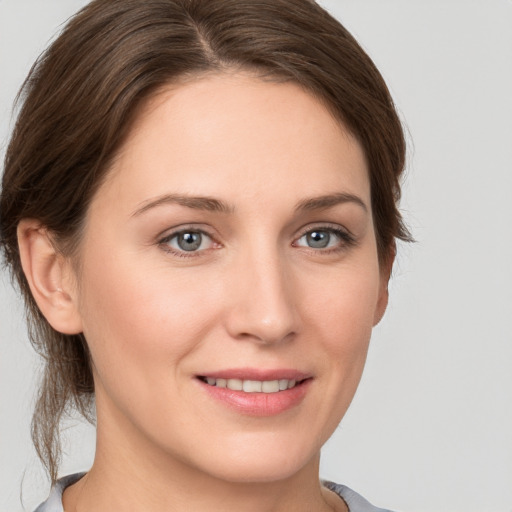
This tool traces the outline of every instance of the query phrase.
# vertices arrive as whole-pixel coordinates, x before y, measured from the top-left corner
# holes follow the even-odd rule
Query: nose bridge
[[[252,244],[240,253],[236,266],[237,270],[232,283],[233,299],[228,328],[233,337],[251,338],[264,343],[275,343],[283,340],[298,330],[298,318],[293,290],[293,277],[287,264],[286,257],[279,249],[278,244],[268,243]]]

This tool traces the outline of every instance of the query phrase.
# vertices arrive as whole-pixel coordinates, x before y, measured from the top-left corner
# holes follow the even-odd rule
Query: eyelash
[[[314,253],[329,254],[340,252],[356,244],[356,240],[354,236],[348,232],[336,226],[319,225],[314,227],[309,227],[302,232],[292,243],[292,247],[301,247]],[[158,245],[167,253],[180,258],[192,258],[197,257],[210,249],[205,249],[194,251],[177,250],[169,246],[170,241],[183,234],[190,233],[198,234],[210,238],[212,244],[221,246],[210,233],[202,229],[190,227],[168,234],[158,240]],[[298,241],[305,236],[314,232],[325,232],[335,236],[339,239],[339,243],[335,247],[323,248],[316,248],[296,245]]]
[[[167,253],[180,258],[192,258],[196,257],[209,249],[205,249],[197,251],[193,251],[177,250],[169,246],[169,242],[180,235],[190,233],[199,234],[204,237],[211,239],[211,243],[219,245],[211,234],[202,229],[192,227],[188,227],[168,234],[163,237],[158,241],[158,245]]]
[[[343,251],[356,244],[356,238],[347,231],[337,226],[325,225],[312,226],[314,227],[308,226],[293,243],[292,245],[296,247],[297,245],[297,241],[309,234],[315,232],[325,232],[335,236],[339,239],[339,243],[336,246],[327,248],[317,248],[300,246],[317,254],[320,253],[324,255],[338,253]]]

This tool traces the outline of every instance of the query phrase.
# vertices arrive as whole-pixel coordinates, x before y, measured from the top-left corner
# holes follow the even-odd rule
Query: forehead
[[[276,198],[286,190],[293,189],[297,194],[316,195],[335,192],[348,192],[369,197],[369,183],[364,153],[359,143],[331,114],[322,103],[298,85],[290,82],[268,82],[246,74],[223,74],[207,76],[184,84],[173,85],[158,92],[140,109],[129,134],[114,162],[106,186],[115,187],[117,194],[133,202],[163,193],[181,192],[219,197],[235,195],[237,199]]]

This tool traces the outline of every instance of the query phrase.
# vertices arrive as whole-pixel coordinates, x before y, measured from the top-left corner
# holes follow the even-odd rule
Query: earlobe
[[[52,327],[63,334],[77,334],[82,332],[81,318],[76,306],[75,288],[72,283],[70,262],[55,249],[49,231],[37,221],[32,219],[24,219],[19,223],[17,233],[22,267],[34,298],[40,310]]]

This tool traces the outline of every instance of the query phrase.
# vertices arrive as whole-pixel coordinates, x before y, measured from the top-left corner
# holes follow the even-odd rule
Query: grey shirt
[[[361,496],[349,488],[345,486],[326,481],[323,481],[323,485],[340,496],[344,500],[348,507],[350,512],[391,512],[391,511],[375,507]],[[61,478],[52,489],[47,500],[37,507],[36,512],[63,512],[62,496],[65,489],[79,480],[85,473],[77,473]]]

